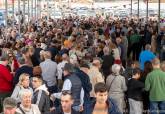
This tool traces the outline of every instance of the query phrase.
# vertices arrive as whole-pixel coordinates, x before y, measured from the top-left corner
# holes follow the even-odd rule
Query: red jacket
[[[6,66],[0,64],[0,92],[11,92],[12,90],[12,85],[13,77],[10,72],[7,68],[8,67],[4,67]]]

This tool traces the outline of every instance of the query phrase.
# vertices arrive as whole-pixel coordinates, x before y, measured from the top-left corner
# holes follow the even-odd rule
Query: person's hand
[[[55,107],[51,107],[50,109],[50,113],[51,112],[55,110]]]
[[[50,99],[53,101],[55,101],[56,98],[55,97],[53,94],[51,94]]]
[[[15,76],[15,72],[10,72],[13,77]]]
[[[80,108],[79,112],[82,112],[84,110],[83,106],[80,106]]]
[[[58,86],[61,90],[62,89],[63,83],[62,79],[58,79]]]

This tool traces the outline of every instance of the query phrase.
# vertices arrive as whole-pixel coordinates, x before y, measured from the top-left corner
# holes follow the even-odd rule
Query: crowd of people
[[[165,32],[165,28],[161,27],[159,32],[158,29],[158,22],[150,20],[146,23],[141,20],[122,20],[102,19],[101,17],[91,18],[68,17],[67,19],[61,19],[57,20],[49,19],[47,20],[43,18],[36,21],[32,21],[21,26],[21,34],[16,27],[1,28],[0,31],[0,111],[6,114],[159,114],[165,114]]]

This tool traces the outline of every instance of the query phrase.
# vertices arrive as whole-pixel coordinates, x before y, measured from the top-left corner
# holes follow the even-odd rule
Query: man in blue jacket
[[[95,96],[96,100],[92,101],[90,105],[91,106],[87,108],[89,109],[83,109],[85,110],[89,110],[85,112],[87,113],[85,114],[121,114],[121,111],[120,113],[114,101],[113,100],[108,98],[108,92],[106,87],[104,83],[100,82],[96,84],[94,88],[95,94]]]
[[[145,49],[145,50],[140,53],[139,61],[140,63],[140,69],[143,70],[144,70],[144,63],[147,61],[151,61],[157,56],[155,55],[154,54],[151,50],[151,45],[150,44],[146,44]]]

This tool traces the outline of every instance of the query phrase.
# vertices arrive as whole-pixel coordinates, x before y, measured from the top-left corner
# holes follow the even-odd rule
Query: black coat
[[[107,55],[103,56],[102,70],[105,77],[106,79],[107,77],[111,72],[110,73],[111,68],[114,63],[114,57],[110,54],[111,55]]]
[[[63,112],[61,107],[59,108],[58,108],[55,110],[49,113],[45,113],[48,114],[64,114],[64,112]],[[80,114],[80,112],[78,112],[72,109],[71,114]]]
[[[74,68],[76,69],[76,75],[80,78],[82,85],[82,86],[84,90],[84,101],[89,101],[90,99],[90,92],[92,89],[92,84],[90,82],[89,76],[84,72],[78,68]]]
[[[37,104],[40,111],[42,114],[44,114],[48,112],[49,112],[50,108],[50,101],[49,97],[45,91],[43,90],[38,90],[34,92],[32,102],[33,104]],[[36,103],[38,102],[39,104]]]
[[[131,78],[130,80],[129,78],[128,84],[128,88],[127,92],[128,98],[134,99],[134,100],[138,101],[142,101],[143,99],[142,100],[142,95],[144,87],[144,83],[143,83],[140,81],[133,78]]]

